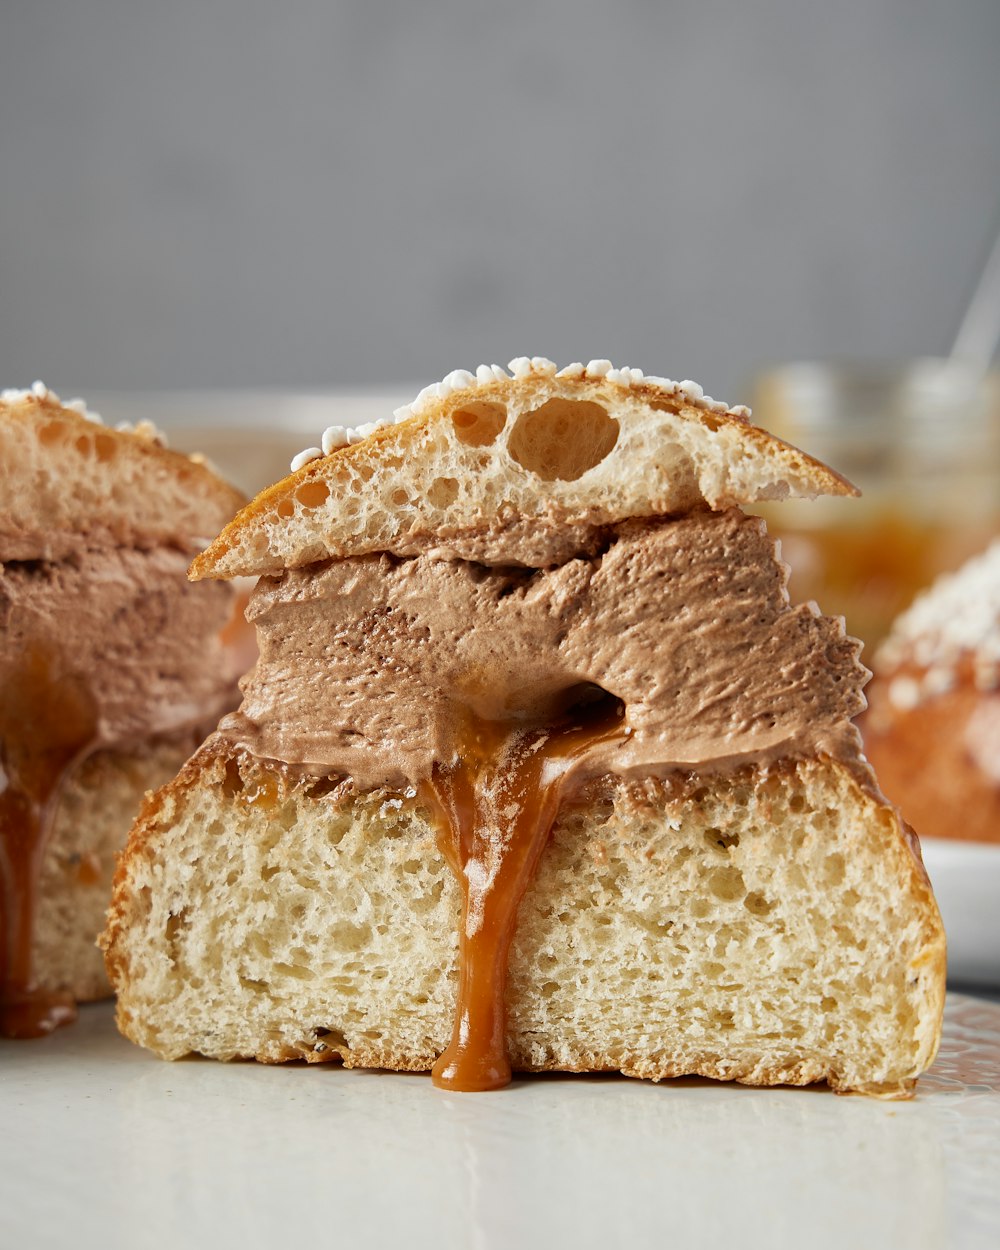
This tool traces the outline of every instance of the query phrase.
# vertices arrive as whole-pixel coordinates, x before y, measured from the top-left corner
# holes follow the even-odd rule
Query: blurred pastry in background
[[[875,676],[868,689],[869,709],[862,721],[866,751],[885,792],[922,836],[1000,843],[1000,544],[998,540],[984,553],[968,561],[957,573],[943,576],[897,619],[874,659]]]
[[[74,1019],[76,1002],[110,994],[95,938],[103,922],[115,858],[145,792],[173,774],[218,716],[239,701],[236,683],[245,656],[245,638],[230,626],[236,597],[230,585],[189,583],[186,569],[192,558],[244,500],[202,460],[167,450],[154,426],[110,429],[80,401],[62,402],[38,383],[29,391],[0,392],[0,1036],[37,1038]]]
[[[1000,533],[1000,376],[952,358],[922,358],[893,363],[807,362],[786,365],[759,378],[754,389],[754,417],[776,434],[834,464],[862,490],[860,504],[830,497],[805,505],[795,500],[762,509],[791,569],[789,588],[793,603],[816,599],[828,613],[845,615],[848,631],[874,649],[887,634],[895,618],[939,575],[956,570]]]

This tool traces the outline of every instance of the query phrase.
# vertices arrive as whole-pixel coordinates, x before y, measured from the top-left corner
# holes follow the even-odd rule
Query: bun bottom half
[[[514,1070],[613,1071],[656,1080],[689,1074],[761,1085],[827,1082],[836,1090],[905,1098],[936,1053],[944,998],[944,933],[916,845],[894,812],[835,760],[808,760],[730,773],[629,781],[610,776],[593,782],[564,805],[519,911],[507,989],[508,1047]],[[123,1034],[167,1059],[193,1052],[219,1059],[342,1061],[346,1066],[428,1071],[450,1038],[457,983],[459,891],[419,799],[386,788],[356,793],[348,782],[297,778],[214,737],[144,806],[118,868],[104,944]]]
[[[173,777],[197,744],[194,732],[142,743],[131,750],[102,750],[87,758],[63,783],[42,860],[37,888],[32,949],[34,980],[40,989],[69,992],[79,1002],[109,997],[112,992],[97,939],[104,926],[116,860],[125,845],[130,828],[146,794]]]

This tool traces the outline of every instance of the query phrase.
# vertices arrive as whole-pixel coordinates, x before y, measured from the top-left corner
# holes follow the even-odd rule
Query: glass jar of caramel
[[[786,366],[760,377],[753,396],[754,421],[826,463],[860,487],[863,497],[789,501],[760,508],[772,532],[782,540],[782,554],[793,570],[788,588],[794,603],[814,598],[826,615],[844,614],[848,632],[866,641],[866,655],[883,638],[895,616],[940,573],[954,569],[1000,533],[1000,374],[983,376],[954,361],[927,358],[896,366],[805,363]]]

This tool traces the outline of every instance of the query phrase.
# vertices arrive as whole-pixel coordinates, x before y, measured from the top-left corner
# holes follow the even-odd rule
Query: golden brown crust
[[[429,526],[410,521],[399,535],[375,545],[334,521],[316,541],[291,556],[285,551],[280,559],[269,549],[269,532],[304,504],[311,510],[310,493],[337,498],[350,484],[375,482],[388,470],[405,479],[415,462],[435,454],[455,415],[471,406],[525,404],[559,398],[582,402],[600,402],[620,422],[632,421],[641,408],[655,425],[657,414],[668,424],[684,423],[696,427],[700,435],[726,445],[719,453],[720,462],[758,463],[783,474],[782,493],[806,495],[856,495],[858,490],[834,470],[751,423],[738,412],[710,410],[686,400],[683,394],[644,381],[623,386],[603,380],[533,376],[465,387],[423,407],[420,414],[376,430],[364,440],[312,461],[263,491],[238,514],[191,567],[192,578],[225,577],[305,564],[317,559],[381,549],[409,555],[435,546],[450,527],[451,546],[461,533],[478,534],[517,519],[517,506],[511,508],[509,517],[486,506],[473,518],[466,516],[449,524],[448,508]],[[555,492],[559,485],[536,477],[532,484],[540,513],[552,512],[562,525],[608,523],[633,515],[653,515],[674,509],[653,497],[614,513],[581,504],[578,492],[564,505]],[[732,506],[775,495],[756,495],[752,489],[725,489],[718,497],[708,498],[694,479],[687,486],[682,506]],[[467,477],[476,474],[474,453],[462,464]],[[474,447],[483,462],[489,449]]]
[[[820,1059],[805,1061],[795,1053],[765,1063],[747,1060],[727,1063],[711,1052],[693,1054],[686,1062],[651,1063],[646,1056],[626,1053],[613,1063],[599,1053],[581,1051],[570,1061],[536,1062],[515,1044],[510,1051],[512,1070],[519,1074],[569,1073],[578,1074],[615,1073],[631,1079],[647,1080],[657,1083],[667,1080],[695,1078],[732,1082],[752,1087],[803,1086],[825,1083],[838,1095],[862,1094],[888,1100],[910,1100],[915,1095],[917,1080],[912,1078],[864,1089],[845,1085],[836,1071]],[[310,1064],[339,1063],[348,1070],[367,1069],[413,1073],[429,1073],[438,1058],[437,1054],[413,1055],[380,1047],[355,1047],[344,1053],[331,1048],[301,1051],[289,1045],[260,1053],[239,1055],[232,1058],[258,1062],[269,1066],[304,1061]]]

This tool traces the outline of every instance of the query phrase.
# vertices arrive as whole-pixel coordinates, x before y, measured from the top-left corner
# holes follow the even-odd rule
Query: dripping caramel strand
[[[451,1042],[433,1067],[433,1082],[441,1088],[464,1092],[498,1089],[510,1083],[511,1068],[507,1050],[505,997],[509,957],[519,905],[532,879],[558,812],[565,781],[574,762],[596,745],[627,737],[621,706],[603,701],[589,710],[580,709],[551,724],[528,726],[509,721],[488,721],[469,712],[458,765],[449,770],[438,769],[421,787],[421,796],[434,815],[439,845],[461,888],[462,914],[459,941],[459,984]]]
[[[94,701],[85,685],[72,675],[59,672],[56,662],[38,647],[21,653],[9,666],[0,670],[0,1037],[29,1038],[41,1037],[76,1019],[76,1004],[71,994],[39,988],[35,980],[32,951],[41,865],[64,778],[97,746],[97,719]]]

